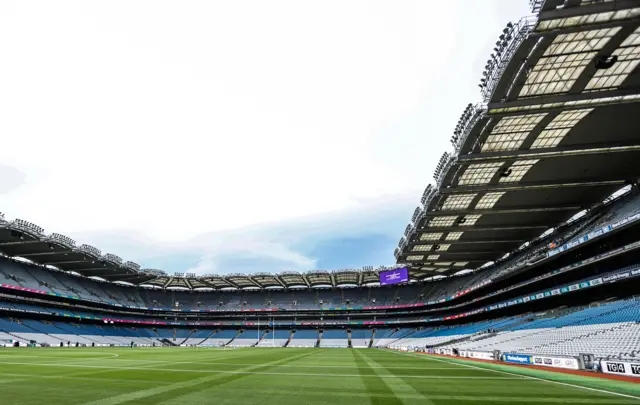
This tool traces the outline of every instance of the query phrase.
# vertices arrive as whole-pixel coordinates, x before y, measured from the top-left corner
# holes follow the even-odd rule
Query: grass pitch
[[[373,349],[334,349],[250,348],[246,349],[168,348],[107,349],[103,348],[39,348],[33,349],[0,349],[0,404],[93,405],[146,404],[312,405],[317,404],[381,405],[510,404],[572,403],[577,404],[640,404],[640,384],[627,383],[505,366],[500,366]]]

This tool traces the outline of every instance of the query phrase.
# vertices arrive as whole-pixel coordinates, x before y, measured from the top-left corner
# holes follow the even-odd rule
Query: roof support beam
[[[30,240],[26,241],[22,240],[20,241],[4,242],[0,242],[0,246],[4,246],[19,245],[27,244],[44,243],[43,241],[39,240]]]
[[[283,288],[287,288],[286,284],[281,280],[279,276],[275,275],[277,276],[274,276],[274,278]]]
[[[441,244],[454,245],[481,244],[522,244],[528,241],[527,240],[517,239],[519,240],[511,239],[513,240],[507,239],[500,240],[500,239],[494,240],[447,240],[427,241],[417,240],[409,243],[411,246],[424,245],[437,245]],[[435,251],[432,253],[441,252],[439,251]]]
[[[465,155],[461,155],[458,160],[458,164],[467,163],[483,163],[503,160],[520,159],[542,159],[572,156],[600,155],[606,153],[616,153],[640,151],[640,143],[636,142],[614,142],[606,144],[594,144],[570,146],[565,146],[541,149],[535,149],[481,153],[476,153]]]
[[[109,271],[117,269],[117,267],[109,266],[111,267],[105,267],[89,268],[85,268],[74,270],[72,270],[78,272],[91,271]],[[131,273],[125,273],[128,274],[133,274]]]
[[[117,273],[109,273],[101,275],[95,275],[95,276],[107,279],[108,278],[117,277],[118,279],[114,281],[120,281],[122,280],[122,276],[126,276],[131,274],[129,273],[119,273],[115,272]]]
[[[43,256],[47,256],[54,255],[62,253],[54,250],[50,250],[48,251],[43,252],[25,253],[19,253],[18,255],[22,257],[30,257]]]
[[[447,231],[453,232],[457,231],[464,232],[472,232],[495,231],[512,231],[531,230],[540,229],[545,230],[553,226],[552,224],[540,224],[538,225],[507,225],[485,226],[481,227],[475,226],[460,226],[438,227],[426,227],[416,231],[418,233],[446,232]]]
[[[479,214],[483,215],[502,214],[513,214],[539,212],[559,212],[579,210],[584,207],[574,205],[572,206],[549,206],[527,207],[512,207],[488,209],[472,209],[456,210],[434,211],[424,213],[424,217],[450,216],[457,215],[468,215]]]
[[[69,264],[86,263],[86,261],[82,260],[78,260],[74,261],[64,261],[52,262],[50,261],[45,263],[41,263],[41,264],[46,265],[58,266],[59,265]],[[73,269],[72,269],[69,271],[77,271]]]
[[[123,277],[118,281],[126,281],[132,279],[136,279],[145,278],[145,281],[142,282],[148,282],[152,280],[156,279],[159,277],[153,275],[145,274],[141,273],[143,274],[131,274]]]
[[[529,190],[546,189],[569,188],[612,186],[618,185],[622,186],[630,182],[626,179],[613,179],[609,180],[601,179],[578,179],[574,180],[547,181],[518,183],[508,183],[490,184],[474,186],[460,186],[448,188],[440,188],[439,192],[446,195],[457,194],[476,193],[486,191],[514,191]]]
[[[503,255],[508,252],[504,250],[493,250],[489,251],[467,252],[420,252],[405,251],[401,254],[405,256],[418,255],[422,255],[426,258],[430,255],[439,255],[439,259],[429,260],[431,262],[436,262],[459,261],[469,261],[465,259],[460,257],[468,256],[472,256],[477,258],[479,256],[488,256]],[[454,258],[457,256],[459,258]]]
[[[549,105],[557,103],[594,100],[594,99],[614,97],[636,94],[638,89],[632,88],[627,89],[618,89],[575,94],[569,94],[547,95],[495,103],[491,103],[487,106],[490,113],[492,108],[498,109],[520,107],[542,104]],[[526,114],[530,114],[540,112],[545,110],[528,110],[521,113]],[[561,108],[560,106],[555,106],[548,109],[551,110],[557,110]],[[588,108],[592,105],[586,104],[577,108]],[[493,116],[495,114],[489,114]]]

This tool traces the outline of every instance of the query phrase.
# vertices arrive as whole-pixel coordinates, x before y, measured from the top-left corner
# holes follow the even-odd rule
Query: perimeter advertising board
[[[494,360],[494,353],[492,352],[488,352],[468,351],[459,351],[459,353],[460,357],[471,358],[481,359],[488,360]]]
[[[612,361],[606,361],[602,360],[600,365],[602,372],[609,374],[624,375],[636,377],[640,377],[640,362]]]
[[[548,367],[559,368],[577,370],[580,368],[577,358],[556,357],[542,356],[533,356],[533,365],[539,365]]]
[[[533,361],[532,356],[526,355],[506,353],[502,355],[502,360],[505,362],[520,364],[533,364]]]

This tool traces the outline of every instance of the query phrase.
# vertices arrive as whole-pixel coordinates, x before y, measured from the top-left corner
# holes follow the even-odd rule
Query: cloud
[[[0,131],[3,135],[0,160],[11,172],[0,172],[3,213],[37,223],[48,231],[64,233],[126,258],[169,270],[226,271],[244,267],[308,269],[317,266],[354,263],[334,240],[377,247],[361,249],[357,260],[387,260],[376,252],[384,249],[392,261],[392,240],[398,240],[447,143],[453,126],[468,101],[478,100],[477,80],[503,23],[526,13],[526,2],[507,0],[426,2],[422,1],[339,1],[307,2],[288,0],[231,2],[196,0],[184,4],[163,0],[92,2],[77,0],[34,2],[5,1],[0,4],[0,37],[0,53],[9,63],[0,64]],[[331,252],[340,250],[343,260],[333,260]]]
[[[391,264],[394,259],[392,253],[397,241],[397,235],[401,234],[407,217],[415,205],[412,197],[361,200],[358,207],[292,221],[280,221],[223,231],[210,232],[191,238],[175,241],[156,240],[136,231],[122,230],[95,232],[69,233],[78,243],[88,243],[102,250],[138,263],[144,268],[156,268],[169,272],[189,272],[201,275],[213,273],[224,274],[239,272],[256,272],[307,271],[317,269],[329,269],[384,264]]]
[[[0,165],[0,194],[6,194],[12,190],[17,188],[26,183],[26,176],[19,170],[13,167],[1,164]]]

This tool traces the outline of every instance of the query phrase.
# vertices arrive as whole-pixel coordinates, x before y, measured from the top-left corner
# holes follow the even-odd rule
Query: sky
[[[21,218],[43,227],[46,233],[58,232],[148,268],[197,274],[329,270],[394,264],[393,252],[443,152],[453,150],[448,140],[467,103],[480,101],[478,83],[484,66],[504,25],[529,13],[527,0],[265,1],[64,0],[23,2],[7,0],[0,2],[0,152],[0,210],[8,219]]]

